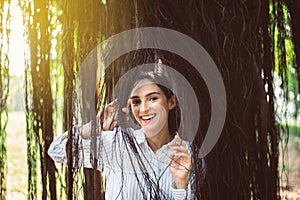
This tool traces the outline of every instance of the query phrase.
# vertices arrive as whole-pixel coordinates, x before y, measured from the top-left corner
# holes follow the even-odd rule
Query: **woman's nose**
[[[140,112],[147,112],[149,108],[148,103],[146,101],[142,101],[141,104]]]

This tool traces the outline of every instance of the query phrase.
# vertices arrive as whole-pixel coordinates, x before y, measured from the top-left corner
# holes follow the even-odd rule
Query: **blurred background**
[[[188,1],[184,3],[179,1],[93,0],[87,1],[76,0],[68,1],[59,1],[53,0],[34,1],[0,0],[0,38],[1,42],[0,57],[0,86],[1,90],[0,131],[1,158],[0,169],[1,199],[70,199],[81,196],[87,199],[97,199],[93,192],[88,196],[88,190],[84,185],[88,184],[87,175],[94,172],[72,172],[80,177],[69,183],[67,170],[59,165],[55,165],[45,153],[54,137],[67,130],[72,124],[72,95],[74,80],[78,67],[88,53],[102,41],[115,34],[135,27],[156,26],[170,28],[184,33],[198,41],[212,56],[224,77],[228,98],[228,119],[221,137],[215,149],[207,158],[208,174],[205,181],[206,185],[201,191],[205,199],[300,199],[300,122],[299,118],[300,108],[299,82],[300,71],[300,2],[292,0],[259,0],[248,2],[240,0],[231,3],[227,1]],[[114,76],[119,77],[122,72],[112,68]],[[94,185],[98,190],[98,194],[103,194],[103,187]]]

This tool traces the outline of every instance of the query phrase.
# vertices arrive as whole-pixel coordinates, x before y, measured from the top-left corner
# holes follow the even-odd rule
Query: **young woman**
[[[192,189],[195,175],[192,169],[193,164],[191,154],[190,143],[181,139],[177,132],[180,121],[180,109],[176,98],[174,94],[166,85],[161,85],[163,78],[153,75],[144,75],[136,78],[129,93],[130,95],[124,98],[126,102],[119,100],[113,102],[106,106],[98,120],[99,127],[99,136],[97,136],[97,150],[93,152],[89,138],[94,124],[91,122],[80,127],[74,127],[73,132],[80,135],[79,160],[79,165],[86,167],[93,167],[91,160],[94,158],[98,159],[97,168],[105,172],[106,180],[106,186],[105,195],[106,199],[194,199]],[[48,153],[55,162],[67,164],[66,152],[67,132],[54,140],[49,149]],[[138,126],[134,129],[128,126],[131,120]],[[118,109],[122,103],[127,106],[122,109]]]

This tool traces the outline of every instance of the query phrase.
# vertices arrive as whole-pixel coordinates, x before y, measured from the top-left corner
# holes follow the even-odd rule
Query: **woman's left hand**
[[[187,187],[188,183],[188,177],[192,164],[192,160],[188,152],[187,146],[179,136],[175,136],[175,142],[173,142],[169,143],[173,150],[169,153],[170,163],[170,168],[169,166],[170,171],[173,176],[175,184],[177,189],[184,189]]]

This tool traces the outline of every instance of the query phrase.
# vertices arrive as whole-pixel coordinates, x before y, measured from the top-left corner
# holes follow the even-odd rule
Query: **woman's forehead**
[[[137,94],[141,94],[143,93],[154,92],[151,90],[160,91],[160,89],[155,82],[152,81],[148,79],[143,79],[139,81],[132,90],[130,96],[136,95]]]

